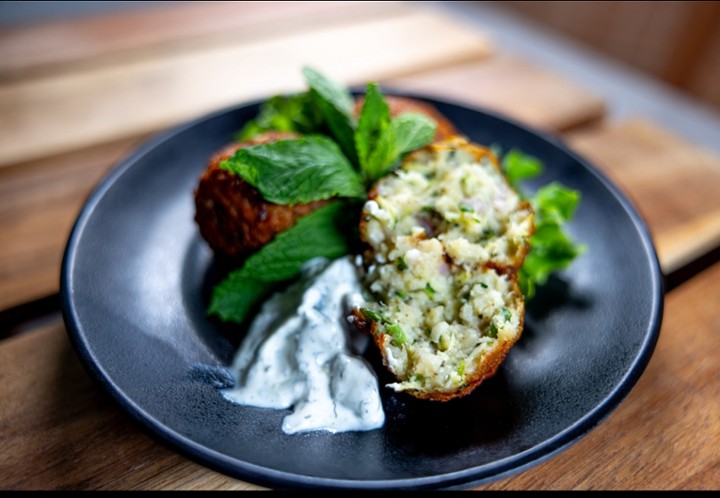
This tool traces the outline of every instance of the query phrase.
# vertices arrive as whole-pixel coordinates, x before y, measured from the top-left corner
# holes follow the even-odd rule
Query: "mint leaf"
[[[396,158],[406,153],[425,146],[433,140],[437,129],[437,125],[435,121],[419,113],[408,112],[399,115],[392,120],[391,126],[394,132],[395,138],[395,148]]]
[[[296,277],[303,263],[315,257],[324,257],[332,259],[348,253],[350,241],[347,227],[349,223],[356,223],[359,218],[359,210],[354,210],[353,205],[339,200],[298,219],[295,225],[289,229],[280,233],[266,246],[246,260],[243,270],[248,277],[263,281],[278,281]]]
[[[277,95],[272,97],[260,105],[258,115],[252,120],[247,122],[235,136],[235,141],[245,141],[259,134],[269,131],[295,132],[304,134],[314,132],[319,128],[320,116],[313,109],[309,93],[306,92],[289,96]]]
[[[411,112],[402,113],[394,118],[391,117],[389,107],[378,87],[375,83],[368,84],[355,135],[355,142],[360,168],[368,182],[374,181],[391,171],[403,154],[419,148],[431,142],[435,135],[437,127],[435,121],[419,113]]]
[[[259,190],[266,200],[279,204],[291,204],[304,203],[334,197],[362,198],[366,195],[362,179],[333,141],[320,135],[283,140],[240,149],[230,158],[220,163],[220,167],[239,176]]]
[[[378,179],[390,171],[395,163],[397,158],[395,129],[389,125],[379,137],[375,145],[362,168],[366,181],[372,182]]]
[[[382,132],[366,162],[362,167],[367,181],[374,181],[390,172],[397,164],[403,154],[417,149],[431,142],[435,136],[437,124],[433,120],[417,113],[408,112],[399,115],[392,119],[389,126]]]
[[[302,71],[307,84],[310,88],[310,93],[324,122],[344,153],[354,165],[358,165],[358,160],[354,137],[355,123],[353,115],[353,98],[349,91],[342,85],[333,81],[317,71],[309,67],[304,67]]]
[[[347,227],[349,223],[355,223],[359,215],[359,205],[342,201],[336,201],[313,212],[299,219],[294,226],[280,233],[271,241],[245,261],[242,267],[232,272],[219,284],[214,288],[208,313],[217,316],[223,320],[242,323],[255,305],[265,298],[275,284],[297,277],[303,264],[316,257],[334,259],[348,253],[354,232],[348,232]]]
[[[378,142],[390,125],[391,119],[389,107],[379,90],[377,84],[369,83],[366,92],[355,133],[355,143],[360,166],[363,171],[370,169],[368,165],[371,154],[377,154]]]
[[[268,296],[274,285],[274,282],[264,282],[252,279],[242,274],[241,270],[236,270],[214,288],[210,305],[207,311],[208,315],[214,315],[226,322],[230,321],[238,323],[242,323],[255,306]]]

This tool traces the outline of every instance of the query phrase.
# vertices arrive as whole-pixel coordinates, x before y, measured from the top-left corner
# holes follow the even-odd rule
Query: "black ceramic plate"
[[[230,141],[234,133],[258,111],[257,101],[188,123],[155,138],[125,160],[97,187],[80,214],[68,242],[62,269],[61,286],[63,312],[70,338],[83,363],[122,407],[159,438],[184,455],[231,476],[273,488],[328,488],[377,489],[464,488],[518,472],[545,460],[575,442],[604,419],[630,391],[647,364],[658,337],[663,307],[663,287],[657,258],[647,229],[625,197],[596,169],[555,140],[492,113],[426,98],[475,142],[510,149],[514,147],[544,160],[545,172],[526,187],[533,189],[556,179],[581,192],[582,201],[568,231],[589,249],[548,283],[528,305],[524,332],[495,377],[482,384],[472,395],[447,403],[424,402],[383,389],[386,426],[371,432],[283,434],[280,424],[287,411],[242,407],[223,400],[216,387],[224,381],[211,368],[229,365],[237,342],[229,339],[226,330],[206,317],[207,292],[219,272],[194,223],[193,191],[210,155]],[[386,378],[371,349],[369,356],[382,379]]]

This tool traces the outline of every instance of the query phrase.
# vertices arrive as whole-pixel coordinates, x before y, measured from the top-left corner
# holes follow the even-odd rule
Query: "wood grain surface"
[[[716,315],[720,305],[720,263],[667,295],[663,323],[655,351],[644,373],[631,393],[608,418],[576,444],[550,460],[520,475],[493,483],[482,489],[611,490],[716,490],[720,488],[720,347],[720,322]]]
[[[300,70],[305,65],[313,66],[335,79],[351,84],[368,80],[410,74],[431,67],[475,60],[491,54],[490,42],[481,33],[460,27],[444,18],[422,10],[413,11],[401,15],[339,24],[297,33],[293,32],[273,37],[239,43],[232,39],[198,50],[192,47],[123,60],[111,65],[99,64],[69,72],[53,73],[34,78],[0,83],[0,166],[146,133],[240,102],[277,93],[296,91],[305,88]]]
[[[606,122],[597,127],[569,133],[566,138],[569,145],[600,167],[621,190],[632,200],[647,223],[655,242],[663,271],[667,274],[720,245],[720,158],[696,145],[688,142],[645,120],[638,118],[617,123]]]
[[[425,72],[421,75],[390,79],[384,83],[389,86],[459,101],[500,113],[547,132],[563,131],[598,121],[606,114],[605,103],[596,95],[570,80],[520,57],[499,55],[482,61]]]
[[[177,52],[202,50],[209,46],[235,44],[321,29],[347,23],[404,15],[411,11],[401,2],[305,2],[277,1],[273,2],[192,2],[178,3],[171,8],[156,5],[136,10],[119,11],[110,15],[82,16],[58,22],[46,22],[24,26],[0,28],[0,81],[24,80],[52,74],[73,72],[101,65],[107,66],[138,59],[153,59]]]

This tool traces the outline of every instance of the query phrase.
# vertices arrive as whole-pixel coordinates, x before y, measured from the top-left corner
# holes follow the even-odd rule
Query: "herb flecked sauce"
[[[250,327],[234,358],[231,369],[236,381],[234,388],[222,390],[223,396],[231,402],[256,407],[279,409],[291,408],[292,412],[283,419],[282,430],[289,434],[318,430],[337,432],[373,430],[382,426],[385,420],[376,376],[370,366],[353,352],[353,343],[368,338],[355,336],[346,318],[352,306],[361,306],[363,301],[356,267],[350,255],[330,262],[319,257],[305,264],[301,278],[286,290],[275,294],[266,301]]]

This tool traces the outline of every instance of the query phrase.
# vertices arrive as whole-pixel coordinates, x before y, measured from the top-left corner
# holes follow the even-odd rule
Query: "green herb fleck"
[[[475,210],[472,206],[465,204],[460,204],[459,206],[459,210],[462,212],[475,212]]]
[[[385,327],[388,334],[392,336],[392,344],[396,346],[403,345],[406,341],[406,337],[404,332],[401,327],[397,324],[392,324]]]
[[[403,271],[408,269],[408,265],[407,264],[402,256],[401,256],[396,259],[395,263],[398,270]]]
[[[406,291],[402,290],[396,290],[395,293],[400,299],[404,300],[408,299],[409,295]]]
[[[489,331],[489,337],[493,338],[497,338],[498,333],[498,329],[495,323],[494,322],[490,322]]]
[[[388,321],[378,313],[371,310],[367,308],[360,308],[361,312],[367,317],[376,322],[381,323],[385,323]]]
[[[433,299],[435,295],[436,291],[435,290],[430,284],[431,283],[427,282],[425,287],[424,290],[427,296],[431,299]]]

